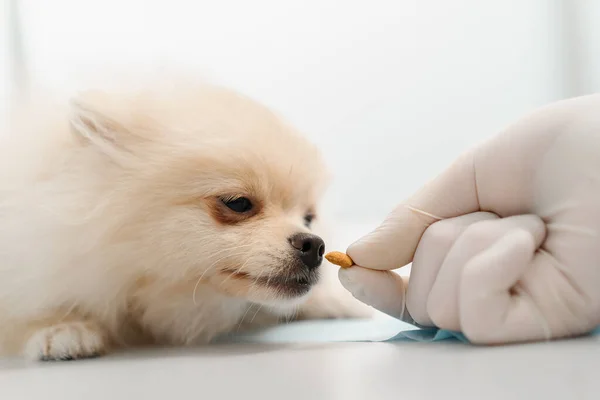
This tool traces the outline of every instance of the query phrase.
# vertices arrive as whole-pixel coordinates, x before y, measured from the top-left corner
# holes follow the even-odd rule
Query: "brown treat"
[[[354,265],[353,260],[346,254],[341,252],[335,251],[325,254],[325,258],[330,262],[341,267],[342,268],[348,268]]]

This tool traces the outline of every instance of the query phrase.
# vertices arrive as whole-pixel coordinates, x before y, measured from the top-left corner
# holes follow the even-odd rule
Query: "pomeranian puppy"
[[[327,172],[317,149],[269,110],[250,99],[223,88],[205,84],[189,83],[127,92],[93,91],[83,92],[64,107],[30,109],[5,134],[0,149],[0,349],[3,354],[21,354],[36,360],[65,360],[95,356],[116,348],[145,345],[182,345],[207,343],[217,335],[252,325],[272,323],[282,318],[367,317],[368,311],[321,272],[325,243],[312,229],[318,218],[318,203],[326,184]]]

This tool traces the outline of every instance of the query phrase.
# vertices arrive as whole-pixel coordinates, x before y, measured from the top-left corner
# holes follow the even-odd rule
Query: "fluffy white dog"
[[[317,218],[317,206],[328,176],[317,149],[263,106],[229,90],[204,84],[186,83],[127,92],[91,91],[82,93],[65,107],[29,108],[12,124],[0,148],[0,348],[3,353],[21,353],[33,359],[71,359],[94,356],[114,348],[152,344],[170,345],[207,343],[216,335],[239,328],[247,321],[264,324],[282,317],[326,318],[365,315],[365,310],[350,295],[319,278],[325,242],[310,230]]]

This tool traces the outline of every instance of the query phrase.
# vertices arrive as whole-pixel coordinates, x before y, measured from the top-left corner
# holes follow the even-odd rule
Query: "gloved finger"
[[[405,289],[409,279],[390,271],[380,271],[367,269],[357,266],[351,268],[340,268],[338,275],[340,281],[345,288],[358,300],[384,313],[401,320],[412,323],[412,320],[406,312],[405,301]]]
[[[519,288],[518,282],[530,267],[539,243],[539,237],[535,238],[531,233],[520,229],[516,229],[509,232],[490,247],[475,257],[465,266],[460,285],[460,324],[465,335],[472,343],[493,344],[520,341],[527,341],[552,338],[548,323],[530,296]]]
[[[373,231],[349,246],[347,253],[357,264],[369,269],[390,270],[401,267],[411,262],[418,243],[426,229],[433,223],[443,219],[479,211],[479,207],[473,162],[473,154],[469,153],[459,159],[444,172],[395,209],[381,225]]]
[[[478,212],[440,221],[433,224],[425,231],[417,247],[412,265],[410,284],[407,289],[406,300],[406,306],[415,322],[423,326],[430,326],[434,325],[427,311],[427,300],[444,259],[457,239],[468,227],[477,222],[499,218],[495,214],[484,212]]]
[[[491,246],[509,232],[517,229],[527,232],[538,247],[545,237],[545,223],[536,215],[521,215],[500,219],[477,222],[468,227],[462,235],[458,238],[445,259],[435,280],[427,301],[427,311],[432,321],[440,328],[457,331],[461,329],[459,306],[460,282],[464,267],[475,257]]]

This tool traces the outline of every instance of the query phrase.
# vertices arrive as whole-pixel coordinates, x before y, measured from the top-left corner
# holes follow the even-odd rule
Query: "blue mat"
[[[459,341],[464,343],[468,343],[468,339],[461,333],[433,328],[429,328],[425,329],[414,329],[400,332],[395,336],[385,341],[403,341],[401,340],[410,341],[428,342],[441,341]]]
[[[295,322],[272,327],[258,331],[248,332],[235,332],[219,337],[215,342],[220,343],[295,343],[356,342],[413,341],[423,342],[440,341],[454,341],[467,342],[462,334],[435,329],[419,329],[409,324],[387,317],[379,317],[371,320],[319,320]]]

